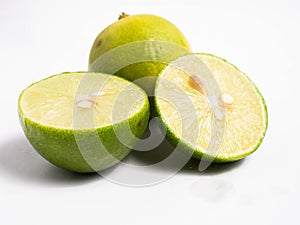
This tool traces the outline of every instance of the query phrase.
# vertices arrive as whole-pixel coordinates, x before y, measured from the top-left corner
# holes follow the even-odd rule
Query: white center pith
[[[233,104],[234,100],[232,96],[226,93],[222,93],[217,99],[217,97],[211,98],[215,100],[211,102],[213,103],[211,104],[213,112],[218,120],[222,120],[224,117],[224,113],[226,112],[222,109],[229,109],[232,104]]]
[[[226,105],[230,105],[233,104],[234,100],[232,96],[230,94],[224,93],[220,96],[221,103],[222,102],[226,107]]]
[[[217,95],[207,96],[206,97],[209,102],[213,112],[217,119],[222,120],[224,117],[223,113],[222,108],[229,109],[232,104],[233,104],[234,100],[234,99],[231,95],[227,93],[223,93],[218,96]],[[204,95],[206,95],[207,94],[203,91],[204,87],[204,82],[202,81],[200,76],[196,74],[190,76],[190,80],[189,81],[191,86],[199,92]]]
[[[75,98],[76,103],[78,108],[84,108],[88,109],[90,108],[97,103],[97,97],[106,95],[108,93],[100,91],[102,92],[96,92],[89,94],[77,94]]]

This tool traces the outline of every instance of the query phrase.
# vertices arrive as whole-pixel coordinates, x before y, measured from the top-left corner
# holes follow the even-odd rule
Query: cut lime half
[[[146,93],[141,88],[130,82],[118,77],[99,73],[83,73],[65,73],[53,76],[33,84],[23,91],[20,96],[18,105],[20,121],[25,134],[38,153],[56,166],[77,172],[90,172],[102,170],[115,164],[125,157],[136,142],[143,134],[147,126],[149,114],[149,105]],[[121,134],[121,139],[117,134]]]
[[[250,154],[256,150],[262,142],[267,128],[267,110],[265,102],[259,91],[252,81],[242,72],[233,65],[221,58],[207,54],[190,54],[181,58],[196,57],[202,65],[202,70],[197,74],[197,69],[193,69],[193,64],[183,60],[184,66],[177,62],[176,66],[170,65],[164,69],[157,80],[155,92],[155,103],[156,111],[167,131],[167,137],[174,145],[181,144],[182,148],[188,151],[192,151],[194,157],[200,159],[204,157],[214,160],[216,162],[226,162],[238,160]]]

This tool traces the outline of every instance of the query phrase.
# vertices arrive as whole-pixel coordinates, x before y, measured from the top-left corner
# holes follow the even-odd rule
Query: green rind
[[[159,61],[161,62],[156,61],[157,55],[153,55],[153,49],[146,49],[142,54],[149,56],[150,61],[144,62],[134,62],[117,71],[109,72],[127,79],[131,81],[134,81],[140,78],[152,76],[157,77],[158,75],[167,64],[179,56],[190,52],[190,47],[188,42],[181,31],[173,24],[164,18],[158,16],[145,14],[141,14],[139,15],[129,15],[114,23],[105,28],[96,38],[91,49],[89,59],[89,67],[101,56],[111,51],[112,50],[129,43],[135,43],[147,41],[167,42],[166,46],[173,45],[173,46],[178,46],[178,52],[170,52],[167,58]],[[146,81],[139,83],[143,88],[152,94],[154,89],[154,82],[147,82]],[[90,71],[99,72],[106,72],[94,66]],[[134,52],[125,52],[124,57],[128,57],[128,55],[137,54]],[[122,56],[117,60],[122,60]],[[127,62],[126,58],[124,61]],[[117,59],[112,59],[113,61]]]
[[[161,17],[153,15],[147,14],[140,14],[138,15],[130,15],[124,18],[113,23],[104,29],[96,38],[91,49],[89,60],[89,64],[91,64],[101,55],[110,50],[120,46],[126,44],[133,42],[144,41],[164,41],[172,43],[185,48],[190,49],[188,42],[180,30],[173,24],[169,21]],[[101,42],[99,45],[99,40]]]
[[[207,55],[212,57],[217,58],[225,62],[233,67],[247,78],[252,84],[255,88],[256,91],[261,98],[265,113],[265,122],[266,120],[265,128],[263,132],[262,136],[252,150],[244,154],[242,154],[231,157],[214,156],[204,153],[193,148],[190,144],[186,142],[181,140],[179,136],[175,134],[175,133],[171,128],[167,126],[167,122],[165,120],[161,115],[159,106],[157,102],[157,94],[155,88],[154,107],[155,113],[159,120],[161,125],[166,131],[166,138],[173,146],[178,147],[183,151],[189,154],[192,154],[192,157],[196,159],[212,160],[215,163],[223,163],[236,161],[246,157],[254,152],[258,149],[262,142],[266,134],[268,126],[268,112],[265,100],[257,87],[249,77],[243,72],[234,65],[226,60],[220,57],[216,56],[212,54],[204,53],[190,53],[196,55]],[[156,83],[156,87],[159,80],[159,75]],[[162,74],[166,68],[161,72]]]
[[[21,125],[26,136],[31,144],[41,156],[56,166],[75,172],[82,173],[88,173],[102,170],[114,165],[129,154],[131,150],[128,146],[133,147],[136,143],[135,139],[133,138],[126,140],[125,147],[116,136],[114,129],[115,130],[121,133],[128,132],[127,124],[128,122],[132,132],[137,138],[141,138],[147,128],[149,115],[149,104],[146,93],[139,87],[135,86],[145,95],[145,101],[143,106],[139,112],[133,115],[127,120],[121,121],[111,126],[107,126],[99,127],[94,130],[86,130],[58,129],[54,127],[46,126],[41,125],[23,116],[24,114],[20,106],[20,101],[24,92],[27,88],[20,94],[18,105],[18,112]],[[99,156],[100,150],[103,154],[104,149],[99,149],[99,141],[100,139],[107,151],[115,158],[112,158],[108,161],[104,161]],[[84,145],[84,153],[82,148],[81,151],[77,144],[78,139],[81,141],[80,146]],[[94,138],[94,134],[98,134],[99,140]],[[115,78],[119,79],[125,80],[121,78]],[[45,80],[51,77],[44,79]]]

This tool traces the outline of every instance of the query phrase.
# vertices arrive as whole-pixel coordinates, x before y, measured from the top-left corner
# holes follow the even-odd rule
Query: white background
[[[0,72],[1,76],[0,89],[1,106],[0,129],[0,224],[10,225],[21,224],[209,224],[299,224],[299,191],[300,149],[298,144],[300,121],[299,93],[300,8],[299,1],[259,0],[246,1],[230,0],[197,1],[187,0],[178,1],[138,0],[98,1],[32,0],[0,0]],[[114,22],[122,11],[130,14],[149,13],[162,16],[176,24],[186,36],[195,52],[209,52],[220,56],[232,62],[249,75],[264,95],[269,110],[269,128],[265,139],[258,151],[244,160],[231,164],[213,166],[203,173],[198,172],[195,163],[187,166],[170,180],[155,186],[140,188],[133,188],[116,185],[96,175],[78,175],[54,167],[39,156],[32,148],[24,136],[18,122],[17,109],[18,94],[28,85],[45,77],[65,71],[79,71],[86,70],[90,48],[97,34],[110,23]],[[142,160],[138,156],[134,160]]]

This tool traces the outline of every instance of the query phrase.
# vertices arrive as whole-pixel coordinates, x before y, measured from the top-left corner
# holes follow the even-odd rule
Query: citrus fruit
[[[165,19],[158,16],[145,14],[133,15],[128,15],[123,13],[119,18],[119,20],[105,28],[96,38],[90,52],[89,61],[89,71],[111,73],[118,75],[132,81],[147,77],[147,78],[137,83],[147,91],[151,93],[153,90],[156,78],[165,65],[182,55],[190,52],[190,47],[185,37],[177,27]]]
[[[175,145],[180,144],[183,150],[192,152],[193,157],[200,159],[203,158],[220,162],[226,162],[238,160],[250,154],[256,150],[262,142],[267,128],[267,110],[265,102],[260,92],[251,80],[242,72],[230,63],[216,56],[205,54],[189,54],[178,59],[163,70],[157,80],[155,91],[155,103],[156,111],[167,131],[167,137],[169,141]]]
[[[147,127],[149,112],[149,103],[146,93],[138,86],[121,78],[107,74],[78,72],[74,73],[65,73],[52,76],[31,85],[22,92],[19,98],[18,109],[21,125],[27,138],[38,153],[50,162],[57,166],[71,171],[84,173],[102,170],[116,164],[128,154],[137,141],[143,134]]]

